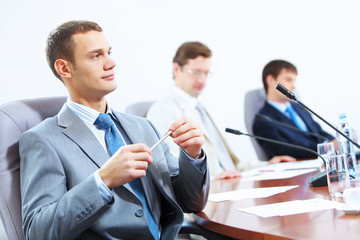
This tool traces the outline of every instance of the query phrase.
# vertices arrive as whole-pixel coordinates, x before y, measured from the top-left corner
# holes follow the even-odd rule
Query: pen
[[[156,142],[150,149],[151,151],[156,147],[170,135],[170,134],[174,131],[170,130],[169,131],[165,133],[165,135],[160,138],[159,141]]]

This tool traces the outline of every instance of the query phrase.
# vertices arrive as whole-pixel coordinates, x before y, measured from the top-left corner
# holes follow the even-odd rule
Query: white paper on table
[[[241,211],[252,214],[263,217],[267,217],[282,216],[310,212],[322,210],[330,209],[338,207],[341,203],[331,201],[322,199],[310,199],[306,200],[297,200],[279,203],[263,205],[253,207],[237,209]]]
[[[299,169],[314,168],[319,169],[322,165],[323,164],[322,160],[318,159],[313,159],[315,160],[298,161],[292,162],[283,162],[274,164],[270,164],[257,169],[260,170],[269,170],[277,171],[284,170]]]
[[[227,201],[231,201],[249,198],[263,198],[287,191],[294,188],[298,187],[300,185],[295,185],[291,186],[286,186],[272,187],[256,188],[248,189],[244,189],[233,191],[218,193],[214,194],[210,194],[208,200],[214,202]]]
[[[275,172],[288,170],[292,170],[299,169],[297,170],[304,169],[312,169],[317,170],[318,168],[319,170],[322,165],[322,161],[318,159],[313,160],[300,161],[292,162],[285,162],[273,164],[271,164],[261,167],[249,170],[242,172],[242,179],[269,172]]]
[[[256,175],[241,178],[241,181],[254,181],[265,180],[282,179],[289,178],[297,176],[308,173],[314,171],[316,171],[316,169],[311,168],[309,169],[292,170],[278,171],[260,172]]]

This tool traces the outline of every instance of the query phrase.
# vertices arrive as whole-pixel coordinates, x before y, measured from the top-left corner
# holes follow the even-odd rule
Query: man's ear
[[[55,69],[61,78],[70,78],[72,76],[70,68],[70,64],[67,60],[61,59],[57,59],[54,64]]]
[[[179,72],[180,70],[181,72],[181,66],[176,62],[174,62],[173,65],[173,71],[174,79],[176,77]]]
[[[266,76],[266,82],[268,86],[272,85],[274,83],[275,79],[273,75],[270,74]]]

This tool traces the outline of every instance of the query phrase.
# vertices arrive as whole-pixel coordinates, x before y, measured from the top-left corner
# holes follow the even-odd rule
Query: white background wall
[[[246,92],[252,89],[262,87],[261,72],[264,65],[270,60],[279,58],[291,61],[298,67],[299,74],[297,84],[303,102],[329,121],[336,123],[338,113],[347,112],[351,126],[360,130],[360,117],[358,100],[360,72],[360,28],[359,2],[355,0],[334,1],[330,0],[313,1],[265,0],[242,1],[238,0],[179,0],[175,1],[155,0],[66,0],[60,1],[38,0],[0,0],[0,104],[19,99],[61,95],[66,95],[66,89],[52,74],[45,60],[44,47],[48,33],[62,22],[74,19],[86,19],[98,22],[103,28],[113,49],[113,56],[117,63],[116,72],[119,88],[107,98],[117,110],[124,110],[127,105],[137,101],[156,99],[165,94],[172,83],[172,58],[178,46],[185,41],[196,40],[203,42],[213,50],[212,70],[214,74],[201,97],[212,113],[220,128],[230,127],[245,130],[243,118],[243,99]],[[250,142],[244,137],[225,135],[241,158],[256,158]]]

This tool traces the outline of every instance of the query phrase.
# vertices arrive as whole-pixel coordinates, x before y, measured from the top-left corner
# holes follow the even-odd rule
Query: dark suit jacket
[[[299,132],[290,128],[288,128],[272,122],[268,122],[255,118],[253,126],[253,133],[256,135],[280,141],[298,145],[317,151],[317,144],[323,142],[324,139]],[[270,160],[273,156],[280,155],[289,155],[298,159],[303,158],[312,158],[316,157],[314,154],[286,146],[258,140],[259,144],[261,145]],[[322,129],[319,124],[314,121],[309,112],[297,103],[291,102],[292,106],[305,123],[308,129],[308,131],[316,133],[331,140],[335,138]],[[296,127],[296,125],[282,113],[268,103],[266,101],[259,113],[260,114],[270,117],[270,118]]]

